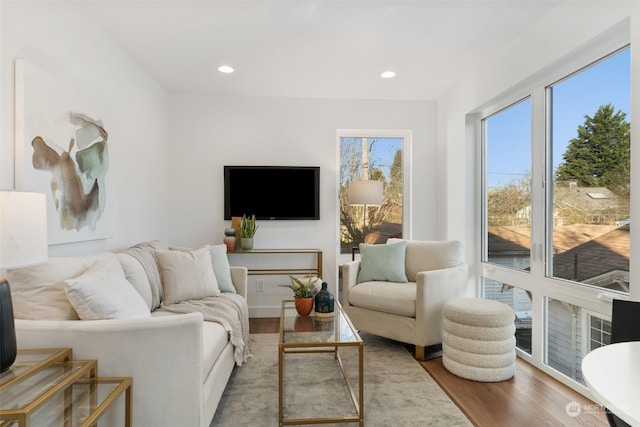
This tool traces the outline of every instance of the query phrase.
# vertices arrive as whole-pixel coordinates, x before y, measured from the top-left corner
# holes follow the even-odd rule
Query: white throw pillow
[[[162,292],[162,284],[159,270],[154,252],[156,250],[167,250],[168,246],[161,241],[156,240],[136,244],[120,252],[133,256],[142,266],[147,277],[149,284],[152,297],[151,304],[151,310],[159,308],[163,297]]]
[[[409,282],[416,282],[417,273],[423,271],[429,271],[453,267],[461,264],[462,260],[462,246],[460,241],[453,240],[447,241],[428,241],[406,240],[407,244],[406,251],[406,272]],[[403,241],[403,239],[389,238],[386,244],[391,244]]]
[[[115,254],[118,259],[125,274],[126,278],[141,296],[151,311],[153,304],[153,295],[151,285],[147,275],[141,263],[134,257],[126,253],[117,253]]]
[[[148,306],[140,295],[126,278],[119,264],[103,260],[96,260],[83,274],[75,278],[65,280],[65,292],[70,302],[82,320],[120,319],[131,318],[147,318],[151,316]]]
[[[227,254],[227,248],[226,244],[219,244],[217,245],[209,245],[211,254],[211,259],[212,265],[218,286],[219,290],[223,293],[236,293],[236,291],[232,279],[230,266]],[[173,250],[188,252],[193,250],[192,248],[184,247],[169,247]]]
[[[21,319],[44,320],[78,320],[79,317],[65,294],[64,281],[82,274],[98,259],[117,261],[114,254],[109,252],[104,252],[98,254],[80,257],[51,257],[45,263],[7,271],[7,278],[10,284],[13,304],[14,317]]]
[[[209,245],[190,251],[166,250],[156,250],[155,254],[158,264],[162,281],[164,295],[163,300],[164,305],[174,304],[186,300],[193,300],[213,296],[219,296],[220,292],[212,264]]]

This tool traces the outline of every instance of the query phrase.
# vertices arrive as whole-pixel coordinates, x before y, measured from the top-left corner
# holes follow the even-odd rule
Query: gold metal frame
[[[72,360],[72,349],[30,349],[28,350],[18,350],[18,356],[13,370],[3,374],[4,378],[0,378],[0,394],[9,393],[14,389],[20,387],[21,383],[46,369],[54,368],[60,370],[60,376],[53,385],[35,385],[37,396],[18,408],[9,409],[0,407],[0,427],[8,426],[16,423],[22,427],[29,427],[31,423],[31,416],[52,398],[62,393],[64,397],[64,412],[65,426],[71,426],[73,411],[73,388],[87,384],[89,388],[89,416],[82,422],[81,427],[95,426],[100,418],[119,396],[125,393],[125,427],[131,427],[132,421],[132,397],[131,393],[132,383],[132,377],[97,377],[97,370],[98,364],[97,360]],[[106,397],[99,402],[96,392],[99,384],[110,383],[116,384]],[[21,360],[22,355],[25,359],[31,356],[34,360]]]
[[[335,316],[342,316],[356,338],[356,341],[343,342],[332,340],[321,342],[298,342],[288,343],[284,342],[284,329],[286,304],[295,302],[292,300],[282,300],[279,333],[278,356],[279,426],[289,425],[335,423],[359,423],[360,427],[364,427],[364,383],[363,342],[338,300],[335,304],[336,311]],[[333,353],[344,379],[357,416],[328,417],[312,418],[298,418],[284,419],[285,396],[284,383],[285,355],[290,354],[299,354],[302,353]],[[345,368],[339,351],[340,347],[358,346],[358,378],[359,384],[357,396],[350,378]]]
[[[301,274],[312,274],[318,277],[322,277],[323,252],[318,249],[253,249],[249,250],[237,250],[234,252],[228,252],[228,255],[240,254],[251,255],[266,255],[289,254],[316,254],[316,268],[297,268],[289,269],[285,268],[263,269],[248,269],[248,275],[278,275]]]

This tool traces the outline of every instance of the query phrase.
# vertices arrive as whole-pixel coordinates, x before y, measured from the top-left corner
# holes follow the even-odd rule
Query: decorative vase
[[[0,372],[4,372],[14,363],[17,352],[17,347],[12,302],[9,284],[6,280],[0,278]]]
[[[241,249],[246,250],[254,249],[253,248],[253,238],[243,237],[241,237],[240,240]]]
[[[227,248],[227,252],[233,252],[235,251],[236,243],[236,238],[235,236],[236,232],[234,228],[225,228],[225,236],[223,240],[223,241]]]
[[[235,231],[235,236],[238,238],[240,238],[240,231],[241,217],[239,217],[235,216],[237,217],[232,217],[231,222],[231,229],[232,227]]]
[[[295,304],[296,310],[300,316],[308,316],[313,308],[314,300],[313,296],[308,298],[295,298]]]
[[[315,296],[315,316],[320,317],[330,317],[334,315],[334,303],[335,299],[333,294],[328,290],[328,286],[326,282],[322,282],[322,287]]]

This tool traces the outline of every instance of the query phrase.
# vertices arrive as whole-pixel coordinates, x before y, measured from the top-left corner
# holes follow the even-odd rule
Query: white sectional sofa
[[[75,359],[97,359],[99,376],[133,376],[133,425],[138,427],[185,426],[209,426],[230,375],[239,358],[235,347],[230,341],[230,334],[221,323],[206,321],[201,313],[176,314],[162,308],[163,300],[170,296],[162,286],[165,272],[156,260],[156,251],[169,251],[162,243],[156,241],[140,244],[120,253],[107,252],[83,257],[50,258],[46,264],[9,271],[8,276],[12,291],[18,348],[72,347]],[[221,295],[236,293],[234,299],[243,301],[245,314],[238,313],[239,318],[244,316],[248,337],[248,315],[246,311],[247,271],[245,267],[229,267],[225,254],[221,266],[212,258],[218,291],[226,286]],[[122,426],[124,403],[103,418],[100,425]],[[87,284],[98,285],[80,303],[72,299],[70,287]],[[87,274],[98,265],[111,265],[108,273]],[[101,298],[95,311],[77,304],[96,304],[91,299]],[[181,283],[178,291],[191,285]],[[79,317],[96,319],[100,320],[80,320]],[[177,297],[173,288],[172,298]],[[139,307],[142,300],[144,311]]]

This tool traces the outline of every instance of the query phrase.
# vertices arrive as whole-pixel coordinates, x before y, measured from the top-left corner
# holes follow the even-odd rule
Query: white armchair
[[[359,330],[414,345],[416,359],[424,360],[426,347],[441,345],[442,339],[443,305],[448,299],[468,295],[467,265],[462,262],[462,247],[460,241],[424,241],[389,239],[386,245],[361,245],[361,259],[349,262],[342,266],[343,289],[342,304],[354,325]]]

